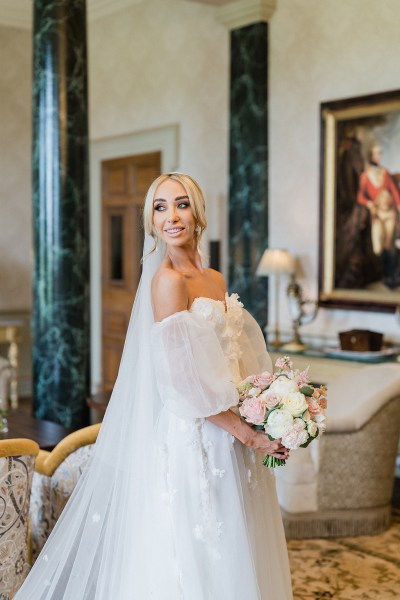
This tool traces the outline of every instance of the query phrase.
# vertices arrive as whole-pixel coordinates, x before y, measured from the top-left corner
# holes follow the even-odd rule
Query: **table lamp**
[[[281,346],[279,323],[279,305],[280,279],[281,275],[287,275],[295,272],[295,261],[286,249],[278,249],[266,248],[256,270],[256,276],[266,276],[275,275],[275,314],[274,337],[271,343],[276,349]]]

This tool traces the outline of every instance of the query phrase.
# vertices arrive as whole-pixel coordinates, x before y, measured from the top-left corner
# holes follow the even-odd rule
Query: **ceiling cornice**
[[[216,19],[231,30],[253,24],[259,22],[268,22],[275,11],[277,0],[235,0],[216,9]]]
[[[0,0],[0,26],[14,27],[28,30],[32,28],[33,10],[33,6],[34,0]],[[150,0],[87,0],[88,16],[88,21],[91,22],[111,15],[117,12]],[[188,2],[197,2],[207,4],[210,8],[213,7],[217,10],[227,8],[227,4],[231,3],[231,0],[184,0]],[[165,2],[172,0],[162,0]]]
[[[21,0],[0,0],[0,25],[25,29],[31,29],[33,16],[33,1]],[[101,18],[106,17],[114,13],[145,1],[147,0],[87,0],[88,21],[94,21]]]

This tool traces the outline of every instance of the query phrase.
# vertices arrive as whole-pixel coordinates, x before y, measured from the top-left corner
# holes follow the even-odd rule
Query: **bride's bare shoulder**
[[[154,275],[151,288],[153,309],[155,320],[159,321],[177,312],[187,309],[189,297],[185,277],[167,264],[163,263]]]

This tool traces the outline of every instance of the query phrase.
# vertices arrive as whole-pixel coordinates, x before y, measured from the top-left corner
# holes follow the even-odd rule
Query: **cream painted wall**
[[[14,28],[0,26],[0,54],[1,58],[0,81],[0,319],[17,319],[21,324],[21,341],[19,361],[19,386],[21,394],[28,394],[31,386],[30,318],[31,298],[32,237],[31,216],[31,100],[31,36],[29,32]],[[0,354],[5,355],[7,348],[2,345]]]
[[[308,297],[317,298],[318,280],[319,168],[319,106],[320,102],[380,92],[400,88],[400,72],[399,68],[400,42],[398,27],[400,16],[400,4],[398,0],[322,0],[279,0],[270,28],[270,246],[285,247],[300,258],[305,272],[302,282]],[[321,309],[315,322],[302,328],[303,334],[316,333],[336,336],[338,331],[359,327],[386,332],[388,338],[400,340],[400,329],[393,316],[377,313]],[[283,327],[290,326],[287,304],[282,293],[281,323]]]
[[[27,31],[6,27],[0,27],[0,54],[1,58],[0,81],[0,299],[0,311],[24,311],[31,307],[31,249],[32,243],[31,210],[31,56],[30,50],[31,36]]]
[[[95,143],[169,125],[177,125],[179,133],[178,169],[191,172],[202,183],[209,201],[210,238],[226,237],[225,205],[227,192],[228,140],[229,32],[215,20],[213,7],[179,0],[146,0],[146,2],[91,23],[89,30],[89,48],[90,136]],[[308,296],[315,298],[317,293],[319,187],[319,103],[324,101],[400,88],[400,73],[397,66],[400,53],[400,39],[397,28],[400,6],[398,0],[279,0],[270,27],[270,245],[285,246],[301,258],[305,274],[302,281]],[[30,144],[31,122],[31,32],[0,26],[0,54],[3,60],[0,75],[0,311],[29,309],[31,299],[31,203]],[[326,333],[334,336],[338,330],[361,326],[385,331],[389,337],[400,339],[399,330],[392,315],[321,310],[316,321],[303,329],[304,333]],[[282,322],[288,328],[289,320],[285,299],[282,294]]]
[[[208,236],[219,239],[224,231],[221,215],[225,209],[227,191],[229,50],[229,31],[215,20],[213,7],[179,0],[147,0],[146,2],[93,23],[90,28],[89,43],[90,69],[90,116],[91,138],[95,140],[173,124],[179,125],[179,143],[178,170],[188,172],[198,179],[204,190],[209,204],[209,225]]]

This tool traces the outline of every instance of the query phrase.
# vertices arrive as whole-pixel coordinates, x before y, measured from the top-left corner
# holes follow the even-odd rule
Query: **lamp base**
[[[282,350],[288,351],[291,352],[301,352],[308,348],[307,344],[299,343],[294,340],[284,344],[281,346]]]
[[[268,342],[268,348],[271,349],[275,350],[275,351],[282,347],[282,343],[280,339],[275,337],[276,338]]]

